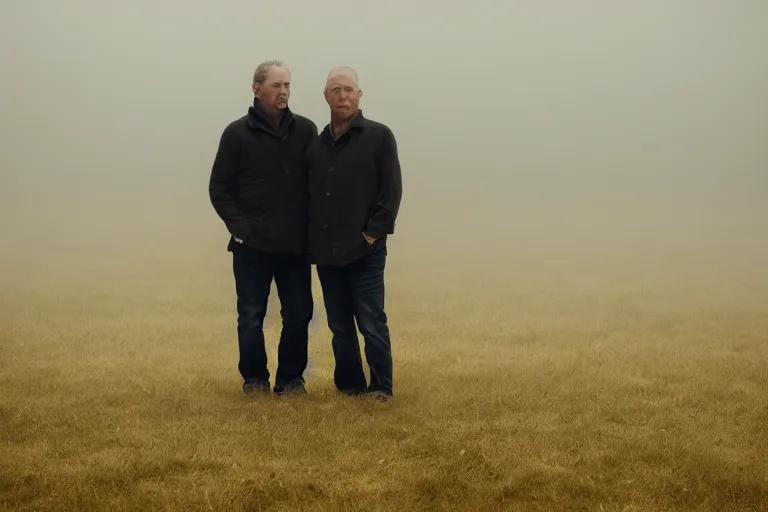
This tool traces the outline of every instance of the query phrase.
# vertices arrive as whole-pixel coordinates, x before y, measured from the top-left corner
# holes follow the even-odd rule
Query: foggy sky
[[[327,70],[340,64],[356,67],[364,93],[361,105],[367,116],[390,125],[397,139],[403,168],[404,193],[400,224],[404,230],[449,233],[454,229],[497,230],[528,223],[623,222],[690,225],[725,218],[758,234],[768,215],[768,3],[760,0],[685,0],[633,2],[556,0],[537,2],[480,0],[430,8],[428,3],[399,0],[391,2],[200,2],[4,0],[0,7],[3,80],[2,90],[0,211],[4,228],[65,231],[75,228],[99,231],[141,222],[201,222],[207,234],[223,229],[207,200],[207,179],[222,129],[250,106],[252,69],[263,59],[284,59],[292,69],[291,108],[323,126],[329,121],[322,91]]]

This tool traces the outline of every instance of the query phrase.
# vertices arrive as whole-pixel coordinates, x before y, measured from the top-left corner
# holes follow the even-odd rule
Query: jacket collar
[[[278,126],[274,126],[268,115],[265,112],[258,99],[254,97],[253,105],[248,110],[247,120],[248,124],[251,129],[258,129],[279,137],[283,136],[294,122],[295,116],[287,105],[284,111]]]
[[[352,119],[346,132],[339,137],[335,137],[332,130],[331,123],[326,125],[323,131],[323,136],[332,141],[338,140],[347,135],[350,131],[355,130],[360,130],[364,129],[365,123],[365,118],[362,109],[358,109],[358,111],[354,118]]]

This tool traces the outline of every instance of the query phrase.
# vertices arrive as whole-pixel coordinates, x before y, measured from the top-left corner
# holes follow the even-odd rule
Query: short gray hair
[[[267,77],[268,72],[270,68],[275,67],[288,68],[284,62],[279,60],[269,60],[263,62],[259,64],[255,71],[253,75],[253,84],[263,84]]]

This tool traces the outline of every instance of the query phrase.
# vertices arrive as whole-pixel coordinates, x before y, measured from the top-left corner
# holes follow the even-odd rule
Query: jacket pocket
[[[245,241],[250,238],[250,232],[249,225],[247,219],[241,219],[243,220],[232,221],[227,223],[227,228],[229,232],[232,236]]]

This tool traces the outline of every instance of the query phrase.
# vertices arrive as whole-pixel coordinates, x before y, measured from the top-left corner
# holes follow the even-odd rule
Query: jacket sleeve
[[[386,129],[376,156],[379,174],[379,187],[373,212],[366,226],[365,233],[371,237],[378,238],[394,233],[394,228],[402,197],[402,182],[401,171],[396,140],[391,130]]]
[[[309,126],[310,124],[309,133],[310,136],[306,146],[309,146],[314,140],[318,135],[318,130],[317,125],[313,121],[309,120]]]
[[[311,166],[310,149],[315,140],[318,136],[318,129],[316,124],[312,121],[308,119],[307,128],[307,136],[302,147],[301,165],[304,172],[307,173]]]
[[[209,183],[209,196],[213,207],[218,215],[224,222],[231,234],[238,236],[242,236],[241,230],[245,220],[245,215],[239,210],[231,192],[240,157],[240,144],[235,133],[226,128],[222,134],[212,168]]]

